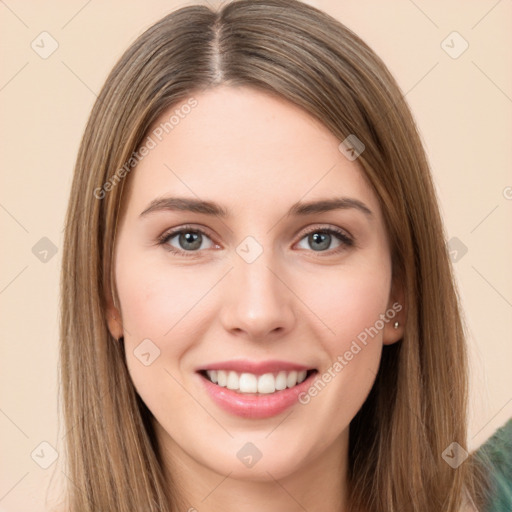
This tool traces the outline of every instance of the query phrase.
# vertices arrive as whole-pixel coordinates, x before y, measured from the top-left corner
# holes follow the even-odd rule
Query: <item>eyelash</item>
[[[200,256],[201,250],[191,251],[185,251],[177,249],[167,243],[171,239],[180,234],[185,233],[199,233],[211,239],[211,238],[206,232],[201,229],[186,225],[176,230],[165,232],[157,239],[158,245],[166,246],[165,249],[174,254],[187,257],[196,258]],[[311,252],[324,253],[331,255],[336,254],[355,245],[354,240],[343,231],[333,228],[312,228],[312,229],[303,234],[300,240],[313,233],[332,234],[342,243],[337,249],[326,251],[313,251]]]

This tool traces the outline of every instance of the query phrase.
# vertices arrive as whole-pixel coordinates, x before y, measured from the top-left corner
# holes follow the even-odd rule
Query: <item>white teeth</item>
[[[297,384],[297,372],[295,371],[290,371],[292,372],[288,373],[287,380],[287,387],[290,388]]]
[[[239,384],[239,390],[244,393],[256,393],[258,390],[258,379],[255,375],[248,373],[244,373],[240,375]]]
[[[233,390],[239,389],[239,377],[237,373],[233,371],[230,371],[227,378],[227,382],[226,387]]]
[[[279,372],[275,381],[275,389],[278,390],[282,390],[286,389],[287,385],[287,377],[286,372],[282,371],[280,372]]]
[[[249,373],[244,373],[240,374],[234,371],[218,370],[207,370],[206,373],[210,381],[222,387],[244,393],[252,393],[269,394],[296,386],[305,380],[307,375],[307,371],[281,371],[276,374],[268,373],[259,376]]]
[[[226,387],[227,381],[227,372],[220,370],[218,370],[217,373],[217,377],[218,381],[217,384],[222,387]]]
[[[275,379],[272,373],[262,374],[258,379],[258,393],[271,393],[275,392]]]

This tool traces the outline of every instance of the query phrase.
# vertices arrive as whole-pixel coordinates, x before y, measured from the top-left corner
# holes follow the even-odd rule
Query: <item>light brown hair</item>
[[[358,161],[381,203],[392,253],[393,277],[404,285],[407,314],[404,338],[398,343],[384,347],[380,368],[372,392],[350,425],[349,476],[351,510],[374,512],[445,512],[462,510],[464,495],[479,503],[472,458],[453,470],[440,456],[453,440],[466,447],[467,357],[463,324],[428,162],[411,113],[397,84],[379,57],[356,35],[328,14],[295,0],[237,0],[216,11],[204,6],[188,6],[173,12],[153,25],[132,44],[110,73],[94,105],[78,153],[67,216],[62,270],[61,379],[66,426],[68,493],[69,512],[128,511],[164,512],[177,509],[177,491],[165,479],[148,409],[137,394],[126,368],[123,345],[114,341],[107,327],[106,304],[110,297],[118,302],[113,276],[115,231],[127,176],[120,179],[119,171],[142,143],[150,127],[166,109],[216,85],[249,86],[272,93],[299,106],[321,121],[341,142],[352,133],[366,145]],[[116,186],[103,188],[108,181]]]

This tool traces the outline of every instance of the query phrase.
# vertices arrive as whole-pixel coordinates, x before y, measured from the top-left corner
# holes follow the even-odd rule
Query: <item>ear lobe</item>
[[[121,315],[119,309],[115,306],[110,288],[107,287],[106,296],[106,316],[108,328],[110,333],[116,340],[120,339],[123,335],[123,328]]]
[[[393,282],[392,291],[386,312],[386,317],[388,320],[385,325],[383,332],[383,345],[390,345],[399,341],[403,338],[404,332],[405,320],[407,316],[406,312],[405,297],[404,289],[402,284],[398,282]]]
[[[115,306],[111,302],[107,307],[106,313],[107,317],[107,323],[110,333],[116,340],[120,339],[123,335],[123,331],[122,320],[119,312]]]
[[[123,327],[121,315],[119,308],[115,304],[112,291],[115,286],[110,270],[110,263],[108,260],[105,269],[103,282],[104,288],[104,295],[106,307],[105,311],[108,329],[111,335],[114,339],[119,340],[123,335]]]
[[[389,321],[389,323],[385,326],[383,336],[383,345],[390,345],[399,341],[403,338],[404,330],[403,324],[398,320],[394,319]]]

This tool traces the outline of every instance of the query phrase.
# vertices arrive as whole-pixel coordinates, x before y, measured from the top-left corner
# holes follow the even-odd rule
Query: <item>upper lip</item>
[[[273,373],[281,371],[296,371],[311,370],[315,368],[287,361],[275,360],[260,361],[240,360],[230,360],[228,361],[217,362],[199,368],[198,371],[213,370],[229,370],[241,373],[249,373],[257,375],[261,375],[267,373]]]

